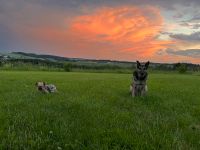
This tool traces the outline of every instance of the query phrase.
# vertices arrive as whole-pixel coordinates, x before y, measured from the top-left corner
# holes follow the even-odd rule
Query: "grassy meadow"
[[[104,73],[46,72],[1,71],[0,74],[0,138],[0,149],[34,149],[62,150],[75,149],[73,150],[122,149],[126,150],[135,149],[199,149],[200,145],[200,76],[192,74],[150,73],[148,83],[149,91],[147,97],[132,98],[129,92],[129,87],[132,75],[130,74]],[[58,89],[58,93],[52,94],[44,94],[37,91],[34,85],[36,81],[42,80],[55,84]]]

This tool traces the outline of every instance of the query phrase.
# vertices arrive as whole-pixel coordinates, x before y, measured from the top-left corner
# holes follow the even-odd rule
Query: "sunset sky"
[[[133,61],[138,60],[142,61],[163,62],[171,63],[176,62],[200,63],[200,0],[0,0],[0,52],[6,52],[19,51],[43,54],[51,54],[60,56],[81,58],[102,59]]]

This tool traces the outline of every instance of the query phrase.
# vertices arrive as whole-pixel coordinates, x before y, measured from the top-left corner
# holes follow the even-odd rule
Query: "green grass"
[[[200,76],[196,75],[163,74],[159,73],[155,74],[150,74],[148,82],[149,92],[147,96],[142,98],[132,98],[129,93],[129,85],[131,81],[131,74],[81,73],[47,72],[0,72],[0,123],[0,149],[49,149],[59,149],[91,150],[102,149],[199,149],[200,145]],[[34,85],[37,80],[43,80],[56,85],[59,92],[55,94],[42,94],[35,89]]]

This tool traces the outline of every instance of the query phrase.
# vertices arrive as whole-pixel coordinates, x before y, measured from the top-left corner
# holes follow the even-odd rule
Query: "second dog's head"
[[[135,80],[140,80],[140,81],[148,79],[147,78],[147,74],[148,76],[147,71],[148,67],[150,63],[149,61],[145,63],[140,63],[139,61],[135,62],[137,63],[136,71],[134,73],[134,77],[137,79]]]
[[[45,82],[41,81],[37,82],[36,81],[35,86],[39,89],[37,90],[42,90],[42,88],[47,84]]]

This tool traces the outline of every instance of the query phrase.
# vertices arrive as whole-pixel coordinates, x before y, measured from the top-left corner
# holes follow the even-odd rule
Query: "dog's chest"
[[[134,88],[135,88],[136,91],[141,92],[139,91],[144,91],[145,89],[145,85],[146,87],[145,83],[144,85],[139,84],[135,84]]]

